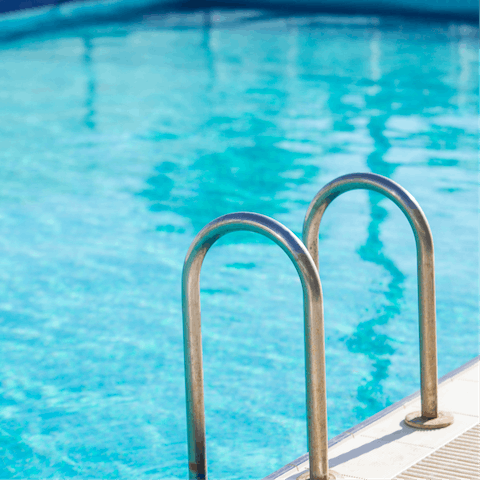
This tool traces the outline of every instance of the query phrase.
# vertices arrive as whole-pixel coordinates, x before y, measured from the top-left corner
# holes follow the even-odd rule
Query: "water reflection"
[[[368,191],[370,207],[370,222],[368,226],[368,236],[365,244],[360,247],[358,252],[363,260],[381,266],[388,273],[390,280],[385,291],[383,304],[375,309],[375,317],[363,322],[359,323],[354,333],[347,341],[347,348],[353,353],[359,353],[366,356],[373,363],[369,379],[357,389],[357,405],[356,409],[357,418],[365,418],[386,407],[389,402],[383,391],[383,381],[389,377],[390,358],[395,352],[391,338],[378,330],[392,320],[399,321],[397,317],[400,312],[400,302],[403,297],[405,276],[384,252],[384,246],[380,238],[380,228],[388,214],[386,209],[381,206],[384,196]],[[391,98],[385,96],[378,82],[381,78],[380,48],[379,33],[375,32],[370,42],[371,54],[370,60],[371,78],[375,83],[370,95],[366,96],[366,110],[379,108],[378,101],[381,101],[379,113],[371,117],[366,127],[374,142],[373,151],[368,155],[366,163],[370,171],[391,178],[399,164],[387,162],[383,159],[392,145],[385,134],[388,120],[392,114]],[[383,79],[387,84],[394,79],[388,77]]]
[[[95,122],[94,118],[95,114],[94,104],[96,93],[96,84],[94,72],[92,66],[92,57],[93,49],[92,38],[87,36],[83,36],[84,50],[83,60],[87,79],[87,90],[85,104],[86,113],[84,119],[85,126],[90,129],[95,129]]]
[[[389,377],[388,369],[391,363],[390,356],[394,354],[395,350],[392,345],[392,339],[383,333],[378,332],[378,327],[385,325],[400,313],[400,301],[403,297],[405,277],[395,264],[384,252],[384,247],[380,238],[380,228],[388,213],[380,204],[383,199],[377,194],[369,192],[370,212],[371,221],[368,226],[368,236],[365,244],[361,246],[358,252],[363,260],[382,266],[390,276],[390,280],[384,293],[385,304],[376,308],[375,317],[358,324],[354,333],[347,341],[347,348],[353,353],[359,353],[366,356],[372,363],[372,370],[370,374],[370,379],[360,386],[357,391],[357,404],[356,411],[358,418],[364,418],[387,406],[389,399],[385,398],[382,382]]]
[[[202,43],[201,44],[205,57],[206,66],[209,76],[209,82],[205,89],[207,93],[210,92],[214,85],[215,76],[213,55],[211,47],[211,36],[212,20],[211,15],[212,15],[210,10],[205,10],[203,14]]]
[[[286,136],[279,126],[279,120],[286,109],[288,94],[285,82],[307,93],[295,96],[300,102],[298,117],[334,120],[327,135],[347,139],[346,145],[316,137],[331,152],[352,152],[356,148],[354,135],[368,137],[374,141],[365,163],[370,171],[392,178],[397,168],[406,163],[395,163],[391,158],[394,148],[430,149],[430,156],[436,150],[449,149],[454,152],[463,134],[458,130],[428,124],[428,117],[439,110],[448,110],[455,90],[443,82],[443,66],[433,58],[428,58],[414,42],[406,41],[399,50],[382,57],[382,45],[393,45],[383,39],[379,31],[370,31],[370,55],[362,72],[364,51],[343,59],[340,43],[325,44],[329,48],[322,48],[322,36],[314,30],[299,35],[293,22],[289,27],[289,42],[286,62],[281,73],[272,73],[269,78],[255,76],[259,65],[251,66],[250,89],[245,89],[232,105],[253,104],[251,112],[219,116],[212,107],[210,119],[201,126],[204,135],[221,132],[222,139],[230,142],[225,150],[200,155],[187,167],[169,162],[160,163],[140,194],[149,201],[149,208],[155,212],[176,212],[182,219],[188,219],[196,232],[216,216],[237,210],[250,210],[272,216],[287,212],[290,208],[286,194],[311,181],[318,173],[320,165],[298,165],[299,159],[310,156],[290,151],[280,146]],[[357,416],[362,419],[390,403],[384,392],[384,385],[395,349],[393,339],[383,332],[391,320],[397,323],[405,288],[405,276],[386,254],[380,235],[388,212],[382,205],[383,196],[369,192],[370,219],[366,242],[358,250],[361,259],[381,267],[389,282],[374,317],[358,324],[354,333],[347,341],[347,347],[352,354],[365,356],[373,364],[368,378],[357,390]],[[206,12],[202,46],[210,76],[212,101],[220,104],[224,98],[215,93],[217,86],[213,84],[216,59],[211,47],[210,17]],[[401,140],[391,140],[392,127],[387,124],[393,120],[407,124],[421,116],[420,127],[395,133]],[[419,159],[419,164],[457,165],[456,160],[428,158]],[[326,91],[329,95],[326,101],[329,113],[323,112],[321,100],[313,107],[304,101],[322,97]],[[158,229],[172,232],[181,231],[179,227],[163,219]],[[463,77],[467,83],[469,73],[466,59]],[[366,120],[364,133],[358,127],[358,120]],[[429,128],[428,135],[424,134],[423,123]],[[257,101],[259,97],[266,99],[262,105]],[[367,141],[359,147],[369,148]],[[313,91],[318,95],[306,96]],[[419,90],[418,83],[426,87]]]
[[[357,389],[358,406],[356,410],[358,418],[364,418],[387,406],[389,399],[384,397],[383,382],[389,375],[390,358],[395,351],[392,338],[377,331],[392,320],[399,321],[400,303],[404,295],[404,275],[390,258],[385,255],[380,236],[381,226],[388,213],[381,205],[383,199],[381,195],[369,192],[370,214],[371,221],[368,227],[368,237],[366,243],[358,251],[363,260],[382,266],[390,278],[385,294],[385,303],[377,308],[376,317],[360,323],[352,337],[347,340],[348,351],[365,355],[372,363],[370,378]],[[401,85],[412,81],[412,72],[408,65],[402,64],[388,74],[382,75],[381,66],[379,34],[375,34],[371,42],[371,79],[373,83],[365,97],[367,111],[376,112],[369,119],[367,126],[368,133],[374,142],[373,150],[367,158],[367,165],[370,171],[392,178],[396,169],[403,164],[386,160],[387,154],[392,147],[392,143],[386,134],[388,130],[387,123],[392,117],[407,118],[414,112],[421,113],[442,107],[447,109],[452,99],[450,95],[431,95],[429,90],[423,90],[421,95],[412,96],[411,90]],[[435,151],[447,148],[453,152],[457,146],[459,132],[452,129],[445,130],[441,136],[434,135],[435,126],[430,126],[432,132],[426,147],[431,148],[430,157],[424,162],[432,166],[437,164],[442,166],[459,165],[457,160],[434,159]],[[435,65],[429,65],[428,70],[431,78],[440,78],[440,72]],[[422,131],[415,131],[415,126],[411,134],[416,140],[417,145],[422,146]],[[429,86],[436,92],[443,91],[447,87],[440,82]],[[416,251],[411,251],[412,256],[416,255]],[[412,108],[412,101],[417,104]],[[410,139],[409,144],[415,144]]]
[[[195,231],[199,230],[207,223],[218,216],[238,210],[253,211],[267,215],[274,216],[288,211],[287,204],[290,200],[281,195],[309,181],[317,172],[319,167],[308,165],[296,165],[296,161],[307,154],[289,151],[276,145],[285,138],[280,132],[276,132],[273,122],[251,116],[240,120],[229,117],[217,117],[209,121],[209,128],[215,128],[222,131],[225,137],[246,139],[250,145],[230,147],[223,152],[216,152],[201,156],[186,170],[180,165],[165,161],[156,167],[156,174],[147,180],[148,187],[140,194],[151,202],[150,209],[156,212],[175,212],[184,218],[189,219]],[[171,225],[162,225],[158,229],[174,231],[175,227]]]
[[[146,180],[147,186],[140,194],[150,202],[149,208],[155,212],[174,212],[191,223],[194,231],[198,231],[207,223],[218,216],[238,210],[251,211],[273,216],[289,211],[288,192],[310,181],[319,172],[319,166],[298,164],[300,159],[311,156],[307,153],[291,151],[279,142],[285,142],[285,133],[279,125],[278,117],[283,113],[288,96],[282,77],[271,75],[253,77],[240,94],[244,97],[238,102],[252,106],[252,111],[241,112],[235,115],[215,115],[214,105],[209,119],[200,127],[202,136],[216,136],[220,138],[219,151],[199,155],[187,168],[173,162],[162,162],[155,169],[155,174]],[[202,45],[211,82],[203,88],[203,94],[214,87],[215,58],[211,50],[210,26],[211,22],[208,11],[205,15]],[[165,220],[156,228],[169,232],[180,232],[184,229]],[[212,103],[222,104],[224,94],[211,91]]]

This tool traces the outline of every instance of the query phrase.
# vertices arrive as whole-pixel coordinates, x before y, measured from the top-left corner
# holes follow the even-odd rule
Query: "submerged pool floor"
[[[400,19],[319,16],[279,18],[266,12],[214,12],[206,19],[203,13],[151,15],[130,22],[77,26],[0,43],[0,419],[1,448],[0,478],[185,478],[187,461],[180,282],[183,260],[193,236],[214,217],[243,209],[272,216],[300,235],[307,206],[319,189],[331,179],[348,172],[369,171],[390,177],[415,195],[430,222],[436,250],[439,375],[445,374],[478,354],[478,196],[477,145],[478,86],[477,31],[473,26],[409,23]],[[231,234],[210,251],[201,274],[208,455],[210,478],[246,479],[263,478],[306,451],[302,293],[296,270],[279,247],[252,234]],[[396,206],[378,194],[356,191],[342,196],[326,212],[320,234],[320,274],[324,290],[325,308],[329,433],[334,436],[419,388],[415,243],[408,223]]]

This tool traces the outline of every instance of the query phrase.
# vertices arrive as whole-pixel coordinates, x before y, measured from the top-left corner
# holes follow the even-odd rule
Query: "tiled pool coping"
[[[380,478],[386,480],[391,479],[474,426],[479,422],[479,376],[480,357],[476,357],[462,366],[442,377],[439,381],[439,401],[440,409],[454,414],[455,420],[452,426],[438,430],[417,430],[407,426],[402,420],[409,411],[420,410],[420,392],[418,391],[385,409],[329,441],[329,464],[332,469],[348,478],[365,479]],[[267,477],[262,480],[294,480],[308,469],[308,454],[305,454]]]

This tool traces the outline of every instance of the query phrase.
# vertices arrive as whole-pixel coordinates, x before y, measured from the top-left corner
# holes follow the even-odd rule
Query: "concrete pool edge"
[[[333,447],[350,438],[381,420],[401,409],[407,404],[420,398],[420,391],[418,390],[412,394],[393,404],[351,428],[329,440],[328,444],[329,450]],[[261,480],[275,480],[288,474],[302,473],[297,469],[308,462],[308,452],[300,457],[264,478]],[[480,356],[477,356],[456,369],[441,377],[438,382],[439,388],[458,377],[466,371],[476,365],[480,365]],[[296,468],[297,472],[293,472]]]

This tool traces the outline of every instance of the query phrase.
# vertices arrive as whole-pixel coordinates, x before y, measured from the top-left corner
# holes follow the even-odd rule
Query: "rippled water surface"
[[[379,173],[399,182],[417,198],[431,224],[436,251],[439,374],[445,374],[478,354],[478,208],[477,135],[478,95],[477,32],[472,26],[412,23],[378,18],[304,17],[279,18],[264,12],[218,12],[208,18],[202,14],[159,15],[117,24],[83,26],[0,42],[0,392],[1,478],[186,478],[186,435],[180,281],[183,258],[195,234],[215,216],[243,209],[273,216],[300,235],[306,207],[322,185],[340,175],[358,170]],[[306,451],[302,292],[295,269],[277,245],[251,234],[233,234],[219,241],[206,257],[202,274],[202,295],[208,455],[211,478],[260,479]],[[378,194],[356,191],[340,196],[328,209],[321,228],[320,261],[325,303],[329,432],[332,437],[419,388],[419,375],[415,243],[409,224],[397,207]]]

